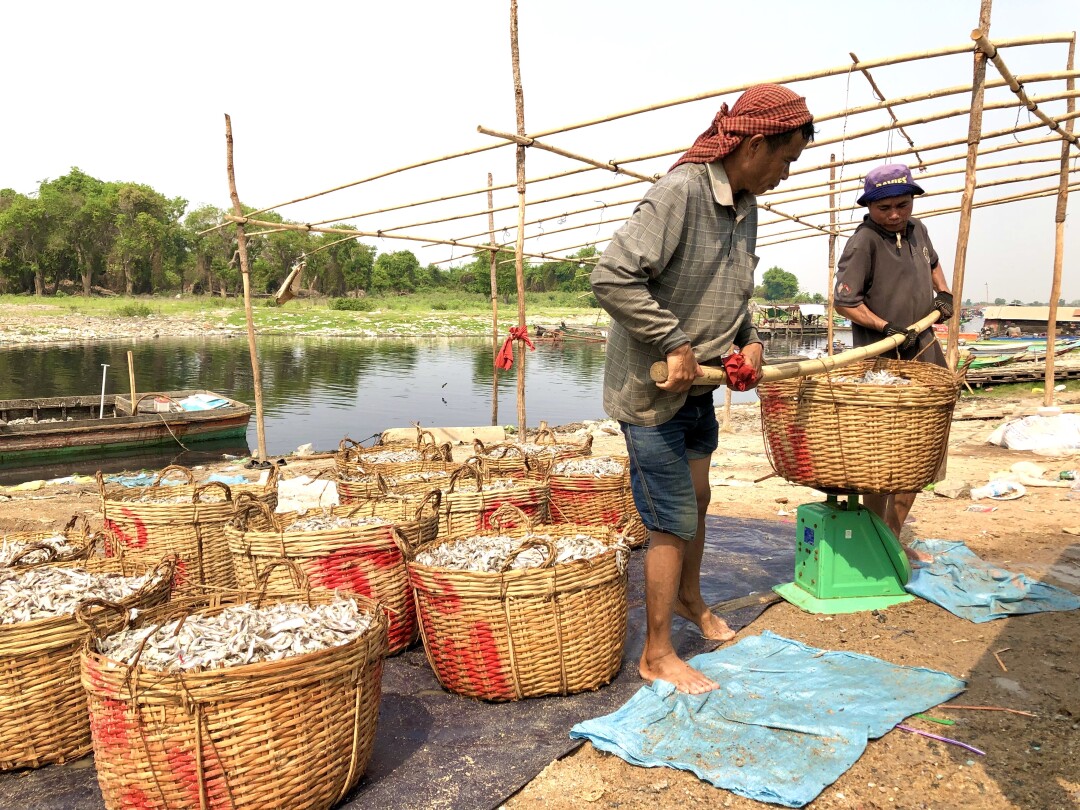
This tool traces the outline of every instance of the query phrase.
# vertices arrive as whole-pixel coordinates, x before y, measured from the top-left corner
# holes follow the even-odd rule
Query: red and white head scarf
[[[745,137],[757,134],[772,135],[791,131],[813,121],[813,117],[807,107],[805,99],[787,88],[779,85],[756,85],[746,90],[729,110],[727,103],[722,104],[709,129],[699,136],[691,147],[670,169],[673,169],[683,163],[707,163],[715,161],[733,152]]]

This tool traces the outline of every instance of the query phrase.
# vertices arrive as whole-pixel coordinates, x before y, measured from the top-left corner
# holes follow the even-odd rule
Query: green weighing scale
[[[915,599],[903,589],[911,574],[910,564],[897,538],[880,518],[859,503],[859,494],[847,494],[843,503],[836,494],[828,494],[826,502],[803,504],[797,508],[797,541],[794,581],[773,588],[785,600],[810,613],[838,614],[881,609]]]

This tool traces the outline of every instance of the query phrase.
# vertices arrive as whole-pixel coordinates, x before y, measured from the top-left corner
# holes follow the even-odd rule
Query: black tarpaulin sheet
[[[365,777],[340,807],[358,810],[452,808],[463,810],[495,807],[534,777],[548,764],[581,744],[568,738],[569,729],[577,722],[616,710],[642,686],[636,667],[644,642],[643,551],[636,551],[630,563],[630,629],[621,671],[613,682],[597,692],[496,704],[462,698],[442,690],[430,669],[419,645],[385,662],[380,715],[373,756]],[[709,516],[702,570],[703,597],[711,604],[762,591],[791,578],[794,561],[794,529],[791,523]],[[90,757],[66,765],[0,775],[0,807],[42,810],[98,810],[104,807]],[[676,648],[683,659],[714,648],[691,625],[676,617]],[[745,627],[764,609],[752,607],[724,616],[734,628]]]

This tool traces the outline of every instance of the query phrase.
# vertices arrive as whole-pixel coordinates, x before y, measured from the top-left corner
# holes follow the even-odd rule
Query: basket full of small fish
[[[224,534],[224,526],[234,515],[234,501],[251,498],[264,502],[272,509],[277,505],[278,467],[271,466],[265,483],[229,485],[216,481],[197,484],[191,471],[184,467],[171,466],[164,468],[152,485],[134,487],[106,486],[101,474],[97,474],[102,509],[106,530],[106,554],[121,553],[129,558],[149,565],[168,553],[178,556],[175,589],[177,595],[196,593],[202,586],[233,588],[236,583],[232,560]]]
[[[451,476],[462,465],[455,462],[433,461],[426,463],[423,469],[391,475],[378,472],[368,473],[357,470],[347,473],[338,473],[335,481],[340,504],[352,504],[391,494],[425,494],[433,490],[445,488]]]
[[[619,670],[627,624],[627,562],[629,551],[624,538],[611,527],[574,524],[535,525],[506,505],[493,518],[494,528],[489,532],[441,539],[420,548],[408,566],[416,599],[418,620],[428,660],[443,686],[463,696],[499,701],[594,690],[609,682]],[[513,518],[516,528],[507,528],[501,518]]]
[[[589,456],[558,460],[550,467],[547,479],[549,490],[549,508],[552,521],[613,526],[629,538],[634,549],[644,544],[647,533],[634,504],[631,490],[628,458]]]
[[[370,475],[377,472],[390,476],[427,469],[431,464],[452,461],[452,450],[449,443],[438,444],[433,434],[417,427],[417,441],[410,443],[394,443],[365,448],[346,436],[339,444],[339,449],[335,455],[335,464],[339,474]]]
[[[284,561],[301,583],[297,591],[238,590],[185,598],[141,614],[125,626],[96,629],[81,651],[81,677],[89,705],[98,778],[106,808],[150,807],[179,810],[196,807],[261,810],[268,807],[327,809],[339,803],[362,777],[372,751],[381,691],[382,660],[386,652],[386,617],[374,602],[361,596],[309,588],[298,568]]]
[[[760,384],[758,388],[767,453],[775,471],[791,482],[829,492],[882,493],[919,491],[933,481],[946,452],[952,414],[959,390],[959,380],[952,371],[930,363],[879,358],[857,362],[832,372]]]
[[[576,443],[559,440],[549,427],[541,427],[532,443],[527,441],[494,444],[486,447],[480,439],[474,439],[474,455],[480,459],[481,467],[486,477],[544,477],[554,462],[572,458],[590,456],[593,436],[587,436],[584,442]]]
[[[0,765],[0,770],[41,766],[77,758],[90,752],[91,730],[77,670],[78,653],[89,631],[76,620],[76,609],[84,600],[97,599],[126,608],[146,609],[169,598],[174,562],[170,560],[153,569],[120,559],[95,558],[70,563],[71,568],[45,564],[29,568],[0,568]]]
[[[470,534],[491,529],[490,516],[504,504],[514,506],[530,520],[544,522],[548,516],[548,487],[546,481],[530,478],[498,477],[486,479],[475,456],[452,475],[445,488],[441,490],[442,498],[440,513],[439,536],[446,537]]]
[[[63,528],[57,531],[35,532],[16,532],[6,533],[0,537],[0,567],[29,567],[46,564],[69,564],[88,559],[94,555],[98,537],[90,532],[88,522],[83,515],[75,514]]]
[[[387,613],[389,650],[391,654],[405,649],[416,637],[415,609],[406,569],[410,546],[399,533],[391,517],[366,511],[362,505],[310,510],[306,512],[271,513],[267,505],[258,501],[248,501],[239,505],[234,519],[224,529],[237,580],[241,588],[254,588],[264,574],[268,575],[267,586],[271,591],[295,589],[287,570],[275,564],[282,559],[289,560],[302,571],[312,586],[339,590],[368,597],[380,603]],[[435,510],[430,504],[426,510],[428,521],[437,521]]]

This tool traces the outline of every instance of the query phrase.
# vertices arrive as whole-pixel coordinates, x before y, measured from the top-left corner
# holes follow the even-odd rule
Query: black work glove
[[[953,295],[948,292],[941,291],[936,294],[933,301],[933,306],[939,310],[942,316],[941,320],[944,321],[952,317],[954,313],[954,302]]]
[[[918,343],[918,333],[912,328],[905,329],[898,327],[891,323],[887,322],[884,332],[885,336],[891,336],[900,334],[904,335],[904,341],[898,345],[898,349],[904,351],[911,349]]]

